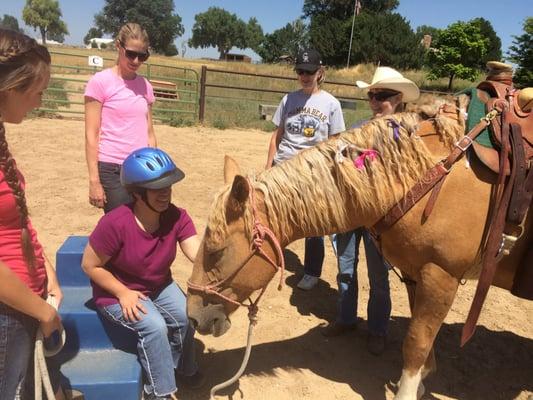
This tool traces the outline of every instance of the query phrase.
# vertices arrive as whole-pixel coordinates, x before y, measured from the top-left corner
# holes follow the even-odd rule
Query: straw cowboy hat
[[[357,80],[356,83],[357,87],[368,90],[377,88],[394,90],[403,93],[403,102],[408,102],[416,100],[420,95],[419,89],[415,83],[408,79],[403,77],[399,72],[389,67],[378,67],[375,72],[371,83],[369,84],[365,82]]]

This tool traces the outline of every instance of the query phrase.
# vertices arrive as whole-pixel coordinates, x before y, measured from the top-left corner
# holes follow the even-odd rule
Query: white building
[[[46,41],[47,46],[48,45],[55,45],[62,46],[63,44],[63,43],[48,39]],[[42,44],[42,38],[38,37],[40,38],[36,38],[34,39],[38,42],[36,43]]]
[[[91,38],[89,42],[86,47],[87,48],[89,49],[93,47],[92,43],[93,44],[94,43],[97,45],[98,49],[101,49],[101,45],[104,44],[107,46],[115,41],[111,38]]]

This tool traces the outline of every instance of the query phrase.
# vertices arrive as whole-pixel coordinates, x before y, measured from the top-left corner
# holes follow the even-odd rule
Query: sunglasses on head
[[[367,95],[370,100],[374,99],[378,101],[384,101],[394,96],[399,94],[400,92],[393,91],[387,90],[384,90],[380,91],[369,91]]]
[[[122,48],[124,49],[126,57],[132,61],[133,61],[137,58],[140,62],[144,62],[145,61],[149,58],[150,54],[148,50],[145,52],[139,52],[127,49],[124,44],[123,42],[119,42]]]
[[[295,70],[297,75],[308,75],[310,76],[316,74],[316,73],[318,70],[318,69],[313,71],[309,71],[300,69],[297,69]]]

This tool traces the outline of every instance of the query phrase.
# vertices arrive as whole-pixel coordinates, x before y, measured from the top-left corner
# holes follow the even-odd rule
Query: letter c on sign
[[[90,55],[92,56],[88,56],[88,64],[89,66],[102,67],[104,63],[102,57],[95,55]]]

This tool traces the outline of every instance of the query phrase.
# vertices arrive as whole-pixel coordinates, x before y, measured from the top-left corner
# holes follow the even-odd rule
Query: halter
[[[281,290],[283,283],[283,277],[285,266],[283,252],[279,243],[274,233],[266,226],[260,222],[257,213],[254,190],[249,177],[247,180],[250,190],[250,200],[252,211],[253,222],[251,248],[249,254],[240,266],[228,276],[221,280],[215,279],[205,285],[195,284],[189,280],[187,283],[189,290],[217,296],[225,301],[235,305],[247,307],[251,316],[255,316],[257,312],[257,304],[267,288],[268,283],[263,287],[258,297],[253,301],[249,298],[250,304],[245,304],[222,294],[224,284],[237,275],[257,252],[262,256],[275,268],[276,272],[280,269],[280,281],[277,290]],[[266,236],[268,237],[275,248],[278,256],[279,264],[274,261],[262,248]]]

